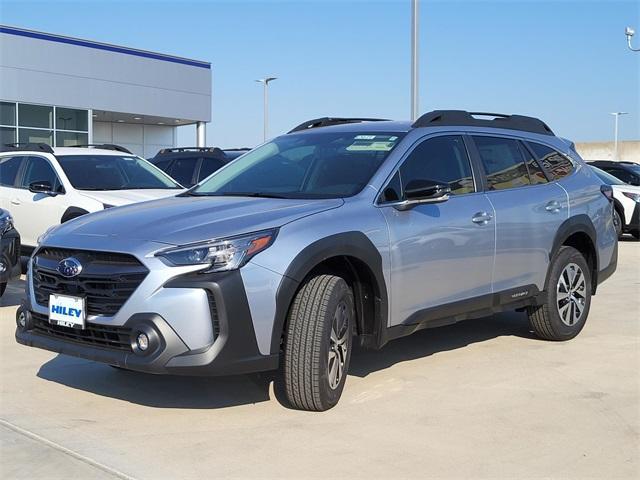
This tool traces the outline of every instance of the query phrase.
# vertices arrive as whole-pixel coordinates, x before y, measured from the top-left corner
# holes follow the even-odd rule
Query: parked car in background
[[[602,184],[591,168],[541,120],[517,115],[475,114],[461,111],[433,111],[412,122],[329,119],[311,121],[243,155],[190,190],[175,197],[103,211],[57,227],[44,236],[30,260],[27,302],[17,311],[17,342],[151,374],[223,375],[280,369],[277,388],[293,408],[316,411],[327,410],[337,404],[345,385],[353,344],[376,349],[396,338],[424,329],[488,315],[501,310],[526,309],[531,326],[540,338],[564,342],[578,335],[587,321],[592,295],[616,269],[618,242],[613,224],[611,187]]]
[[[20,275],[20,264],[19,260],[20,252],[20,237],[13,224],[13,219],[7,210],[0,209],[0,297],[4,294],[8,281]]]
[[[608,161],[601,160],[597,161],[590,161],[589,164],[607,172],[625,183],[636,186],[640,186],[640,164],[628,161]]]
[[[215,147],[180,147],[176,148],[169,148],[160,150],[157,155],[148,160],[167,173],[177,181],[186,187],[191,187],[206,178],[219,169],[231,161],[250,150],[249,148],[223,150]]]
[[[640,239],[640,187],[627,184],[605,171],[591,165],[591,167],[599,178],[606,184],[612,187],[614,202],[614,223],[616,227],[616,231],[619,237],[625,233],[629,233],[637,239]]]
[[[16,227],[21,234],[24,254],[28,253],[36,246],[38,237],[51,227],[88,213],[116,206],[174,195],[185,189],[165,173],[145,160],[132,154],[125,148],[113,145],[99,145],[80,147],[51,147],[45,144],[4,147],[0,155],[0,207],[11,211]]]

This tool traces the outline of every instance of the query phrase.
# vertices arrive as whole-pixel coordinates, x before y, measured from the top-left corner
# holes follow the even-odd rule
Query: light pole
[[[630,27],[626,27],[625,30],[625,34],[627,38],[627,41],[628,47],[631,51],[638,52],[640,51],[640,48],[633,48],[632,45],[632,37],[633,37],[635,33],[634,29]]]
[[[418,48],[419,30],[418,26],[419,20],[419,9],[418,0],[411,0],[411,118],[414,122],[418,116],[418,83],[419,73],[418,68],[419,64],[418,59]]]
[[[263,85],[264,118],[263,123],[263,141],[266,141],[268,132],[268,86],[270,82],[276,80],[278,77],[266,77],[261,79],[257,79],[256,82],[264,84]]]
[[[613,115],[615,119],[614,128],[614,157],[613,159],[617,161],[618,159],[618,131],[619,117],[622,115],[628,114],[628,112],[611,112],[611,115]]]

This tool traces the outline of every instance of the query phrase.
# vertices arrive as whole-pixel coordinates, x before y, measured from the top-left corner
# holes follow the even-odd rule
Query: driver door
[[[470,160],[463,137],[459,135],[442,135],[423,140],[410,152],[384,191],[379,205],[388,225],[390,243],[391,269],[391,312],[390,325],[419,323],[430,318],[434,320],[455,313],[456,308],[468,309],[469,301],[481,308],[490,301],[492,274],[495,250],[495,215],[491,204],[474,179]],[[416,205],[407,211],[399,211],[392,205],[403,200],[402,189],[413,180],[430,180],[450,185],[451,191],[449,200],[439,203]]]
[[[16,227],[21,236],[23,245],[30,247],[35,247],[38,237],[50,227],[59,224],[67,206],[63,187],[54,169],[47,159],[37,156],[29,156],[23,169],[23,174],[17,188],[12,190],[12,194],[10,199],[11,209]],[[29,191],[29,185],[34,182],[48,182],[52,185],[55,195],[40,193],[33,193]]]

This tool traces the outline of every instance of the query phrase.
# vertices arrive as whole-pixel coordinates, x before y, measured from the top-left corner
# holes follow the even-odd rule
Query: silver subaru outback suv
[[[322,118],[308,122],[238,158],[187,192],[171,198],[105,210],[63,224],[44,234],[30,260],[26,299],[17,316],[16,338],[19,343],[101,362],[126,369],[159,374],[212,375],[277,370],[276,382],[293,408],[321,411],[336,405],[343,391],[353,345],[379,349],[391,340],[425,328],[486,316],[504,309],[526,309],[533,330],[544,339],[565,341],[576,336],[585,324],[595,290],[617,267],[617,239],[613,223],[610,187],[604,186],[567,141],[559,138],[539,119],[517,115],[481,114],[450,110],[426,113],[414,123],[360,119]]]

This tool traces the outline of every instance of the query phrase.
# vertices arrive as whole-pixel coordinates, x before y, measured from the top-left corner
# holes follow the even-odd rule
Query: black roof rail
[[[6,144],[0,149],[2,151],[40,151],[53,154],[54,153],[53,148],[49,145],[45,143],[37,143],[19,142],[14,143]]]
[[[322,117],[315,119],[309,120],[300,124],[288,132],[288,134],[309,129],[344,124],[366,122],[388,121],[388,119],[370,118],[350,118],[328,117]]]
[[[176,153],[185,152],[217,152],[222,149],[216,147],[173,147],[171,148],[164,148],[159,151],[158,154]]]
[[[252,150],[252,148],[246,147],[240,147],[238,148],[224,148],[223,151],[247,151]]]
[[[462,110],[434,110],[419,117],[412,125],[413,128],[425,127],[448,126],[470,126],[500,128],[525,131],[535,133],[547,135],[554,135],[553,131],[541,120],[537,118],[520,115],[512,115],[495,113],[479,112],[470,112]],[[492,118],[474,118],[476,117],[494,117]]]
[[[119,145],[113,144],[80,144],[76,145],[72,145],[68,147],[77,148],[95,148],[116,151],[129,154],[132,154],[132,152],[126,148]]]

